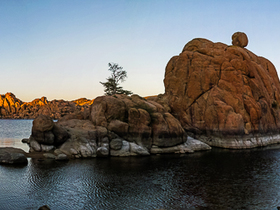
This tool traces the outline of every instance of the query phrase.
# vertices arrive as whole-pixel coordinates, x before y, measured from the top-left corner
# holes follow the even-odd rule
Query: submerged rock
[[[21,164],[26,165],[28,162],[26,156],[24,154],[25,152],[23,150],[15,148],[11,148],[10,147],[6,148],[0,148],[0,164]]]
[[[39,207],[39,209],[37,210],[51,210],[49,206],[47,205],[46,205]]]

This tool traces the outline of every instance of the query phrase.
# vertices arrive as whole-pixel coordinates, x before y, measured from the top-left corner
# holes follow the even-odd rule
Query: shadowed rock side
[[[280,137],[279,133],[280,123],[279,107],[280,101],[279,95],[280,89],[280,84],[276,70],[272,63],[266,59],[258,56],[243,47],[248,43],[247,36],[243,33],[235,33],[233,36],[233,46],[229,46],[221,43],[214,43],[205,39],[195,39],[186,44],[181,54],[172,58],[167,64],[166,69],[164,82],[165,86],[165,99],[168,103],[172,111],[171,112],[180,122],[184,129],[197,138],[211,145],[229,148],[247,148],[280,142]]]
[[[0,96],[0,118],[5,119],[9,118],[14,119],[33,119],[42,114],[47,115],[54,119],[58,119],[66,115],[71,114],[75,114],[80,113],[80,117],[82,118],[89,113],[89,108],[93,101],[83,98],[72,101],[56,100],[48,101],[46,97],[43,97],[39,99],[36,99],[31,102],[24,102],[17,98],[14,94],[10,93],[5,94]]]

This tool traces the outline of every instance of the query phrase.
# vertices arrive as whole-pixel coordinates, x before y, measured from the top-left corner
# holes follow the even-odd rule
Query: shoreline
[[[196,138],[205,143],[213,147],[223,148],[228,149],[250,149],[260,147],[264,147],[275,144],[279,144],[280,142],[280,134],[256,134],[258,135],[248,134],[250,135],[238,136],[230,136],[224,137],[212,136],[200,135],[196,135]]]

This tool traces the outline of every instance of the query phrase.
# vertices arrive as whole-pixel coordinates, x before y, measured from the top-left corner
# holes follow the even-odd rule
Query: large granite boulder
[[[32,129],[32,133],[28,141],[31,151],[42,152],[40,151],[48,152],[51,150],[55,149],[55,146],[58,146],[62,144],[69,138],[70,138],[70,134],[64,128],[60,126],[55,124],[50,116],[44,115],[40,115],[34,119]]]
[[[274,139],[273,142],[279,142],[280,114],[280,85],[276,70],[272,63],[268,60],[255,54],[244,48],[249,43],[246,34],[238,32],[233,35],[233,47],[222,43],[214,43],[206,39],[198,38],[194,39],[185,45],[180,55],[171,58],[166,67],[164,82],[165,86],[165,90],[164,99],[168,102],[171,109],[171,113],[179,120],[183,128],[195,137],[204,141],[211,145],[232,148],[245,148],[258,146],[262,146],[269,139]]]
[[[248,44],[248,38],[246,34],[242,32],[237,32],[233,34],[232,37],[232,45],[242,47],[246,47]]]

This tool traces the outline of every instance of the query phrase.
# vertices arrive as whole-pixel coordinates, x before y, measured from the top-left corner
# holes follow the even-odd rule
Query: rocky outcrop
[[[110,156],[144,156],[152,154],[165,153],[190,153],[199,150],[208,150],[212,148],[204,143],[200,142],[203,146],[195,148],[199,141],[194,141],[188,140],[185,132],[178,120],[168,113],[162,105],[152,100],[147,100],[137,95],[130,96],[120,95],[114,96],[104,96],[96,98],[91,107],[90,118],[89,120],[65,117],[53,122],[49,116],[40,115],[33,121],[32,134],[27,142],[30,147],[30,152],[44,152],[46,157],[56,159],[58,155],[64,154],[71,158],[107,157]]]
[[[55,149],[56,146],[59,146],[65,142],[70,136],[66,129],[54,123],[51,117],[44,115],[39,115],[35,120],[34,118],[32,129],[32,133],[29,139],[30,140],[26,142],[29,144],[31,152],[35,151],[36,152],[48,152]]]
[[[46,97],[43,97],[39,99],[36,99],[31,102],[24,102],[17,98],[14,94],[10,93],[6,93],[5,95],[0,95],[0,118],[24,119],[33,119],[40,115],[47,115],[54,119],[58,119],[65,116],[70,114],[75,115],[79,115],[83,118],[87,118],[89,115],[89,108],[93,101],[83,98],[72,101],[56,100],[48,101]]]
[[[246,34],[239,32],[232,36],[233,47],[220,43],[214,43],[208,40],[199,38],[193,40],[186,44],[181,54],[172,58],[167,64],[166,69],[164,82],[165,86],[165,92],[164,97],[171,109],[171,113],[179,120],[183,128],[191,135],[206,142],[210,145],[231,148],[246,148],[262,146],[267,139],[275,139],[271,142],[279,142],[280,114],[280,85],[276,70],[272,63],[266,59],[256,55],[250,51],[244,48],[248,44],[248,40]]]
[[[144,155],[166,153],[188,153],[203,150],[208,150],[213,146],[236,149],[257,147],[280,142],[280,85],[276,70],[272,63],[265,58],[257,56],[245,48],[249,42],[245,33],[239,32],[233,34],[231,46],[221,43],[214,43],[206,39],[197,38],[186,44],[181,54],[170,59],[166,67],[164,83],[165,87],[165,94],[144,98],[137,95],[128,96],[124,95],[105,96],[97,97],[87,111],[66,115],[54,123],[49,117],[41,116],[34,120],[31,136],[29,142],[32,151],[52,152],[56,155],[62,154],[75,158]],[[83,98],[75,103],[88,103]]]

